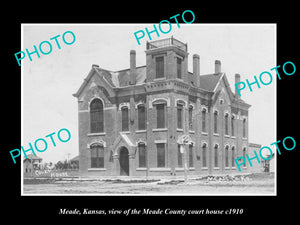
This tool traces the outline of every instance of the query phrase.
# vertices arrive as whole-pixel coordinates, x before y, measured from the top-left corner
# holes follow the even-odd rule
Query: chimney
[[[130,83],[128,84],[132,85],[136,84],[136,54],[135,50],[131,50],[130,53]]]
[[[216,74],[221,73],[221,61],[219,60],[215,60],[215,72]]]
[[[200,87],[200,65],[199,60],[200,58],[198,54],[194,54],[193,57],[193,73],[195,80],[194,79],[195,85],[196,87]]]
[[[235,84],[240,82],[240,74],[235,74]],[[235,87],[235,96],[238,98],[240,98],[239,93],[238,95],[237,90]]]

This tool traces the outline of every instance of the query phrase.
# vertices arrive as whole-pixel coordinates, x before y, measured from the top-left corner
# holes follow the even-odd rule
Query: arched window
[[[207,167],[207,158],[206,160],[207,156],[206,158],[207,152],[207,144],[205,143],[203,143],[202,148],[202,165],[203,167]]]
[[[183,105],[181,104],[177,104],[177,128],[182,129],[183,127]]]
[[[191,104],[189,107],[189,130],[193,130],[193,107]]]
[[[159,99],[154,99],[152,102],[152,106],[155,107],[156,117],[156,128],[166,128],[167,123],[166,118],[167,106],[170,106],[170,100],[167,98],[157,98]]]
[[[91,148],[91,168],[104,168],[104,149],[103,145],[92,145]]]
[[[138,143],[138,147],[139,161],[139,167],[141,168],[145,168],[146,166],[146,147],[145,143]]]
[[[243,150],[243,157],[246,159],[246,147],[244,147]],[[246,163],[247,160],[245,160],[245,164],[244,162],[243,166],[246,167]]]
[[[101,100],[96,98],[90,104],[90,129],[91,133],[97,133],[104,132],[104,117],[103,108],[103,104]]]
[[[235,148],[236,147],[232,146],[232,153],[231,157],[232,155],[231,162],[231,166],[234,167],[235,165],[234,161],[235,163],[234,159],[235,161]]]
[[[165,128],[166,126],[165,116],[166,112],[166,104],[156,104],[157,120],[157,128]]]
[[[216,111],[214,111],[214,133],[218,133],[218,112]]]
[[[193,150],[193,146],[191,143],[189,146],[189,150],[188,155],[189,159],[188,163],[189,161],[189,168],[194,167],[194,161]]]
[[[229,147],[227,144],[225,147],[225,167],[229,167]]]
[[[225,135],[229,135],[229,125],[228,127],[229,123],[229,115],[227,112],[225,115]]]
[[[138,130],[145,130],[146,128],[146,115],[145,106],[142,104],[140,104],[140,106],[139,104],[137,108],[138,112]]]
[[[215,144],[214,149],[214,166],[217,167],[218,167],[218,148],[219,148],[218,144]]]
[[[206,132],[206,112],[207,112],[205,108],[203,108],[201,113],[202,115],[202,132]]]
[[[234,136],[235,134],[234,127],[234,123],[235,119],[233,115],[231,118],[231,136]]]
[[[181,168],[183,164],[182,163],[182,153],[180,151],[180,146],[178,143],[177,147],[178,145],[177,149],[178,161],[178,168]]]
[[[129,118],[128,107],[124,106],[121,108],[122,120],[122,126],[121,130],[124,131],[128,131],[129,129]]]

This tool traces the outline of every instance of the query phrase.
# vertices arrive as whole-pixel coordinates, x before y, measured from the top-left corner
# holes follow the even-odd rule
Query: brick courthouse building
[[[248,110],[250,105],[241,100],[237,94],[232,92],[225,74],[221,69],[221,62],[216,59],[214,73],[200,76],[200,60],[197,54],[193,55],[193,72],[188,72],[188,58],[187,45],[173,38],[171,38],[148,42],[146,46],[146,66],[136,67],[136,51],[130,51],[130,69],[113,72],[101,68],[97,65],[93,65],[91,70],[78,91],[72,95],[78,98],[79,133],[79,167],[82,175],[127,175],[131,176],[160,175],[183,175],[182,155],[176,142],[181,134],[189,134],[193,143],[187,147],[187,162],[190,174],[210,174],[238,172],[234,159],[248,153],[249,144],[248,139]],[[235,74],[235,82],[239,82],[241,75]],[[243,168],[244,173],[250,168]]]

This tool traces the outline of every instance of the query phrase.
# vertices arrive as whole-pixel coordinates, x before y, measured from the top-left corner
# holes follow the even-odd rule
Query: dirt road
[[[163,195],[275,195],[274,174],[269,175],[263,174],[261,175],[251,175],[239,180],[212,178],[189,179],[187,183],[183,183],[183,179],[169,180],[162,179],[138,180],[130,180],[110,179],[104,180],[82,179],[62,179],[50,183],[28,184],[23,185],[24,194],[42,195],[46,194],[78,195],[76,194],[93,195]]]

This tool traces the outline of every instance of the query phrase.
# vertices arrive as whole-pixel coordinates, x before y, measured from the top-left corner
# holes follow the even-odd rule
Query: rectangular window
[[[156,62],[156,78],[163,78],[164,76],[164,57],[162,56],[158,57],[155,58]]]
[[[177,57],[177,78],[181,79],[182,77],[182,59]]]
[[[139,167],[142,168],[146,167],[146,148],[145,144],[140,144],[138,145],[139,157]]]
[[[157,128],[165,128],[165,104],[158,104],[156,105],[157,117]]]
[[[178,168],[181,168],[182,166],[182,153],[180,151],[180,146],[178,143]]]
[[[183,114],[182,116],[183,112],[183,106],[179,104],[177,106],[177,128],[182,129],[183,127],[182,118],[183,120]]]
[[[193,145],[189,145],[189,168],[194,166],[193,159],[194,161],[193,152]]]
[[[157,146],[157,167],[165,167],[165,144],[163,143],[158,143]]]
[[[246,119],[243,119],[243,136],[245,139],[246,135]]]
[[[128,131],[129,129],[129,120],[128,107],[124,107],[121,109],[122,115],[122,131]]]
[[[146,128],[146,119],[145,106],[141,105],[139,105],[138,108],[138,130],[145,130]]]

